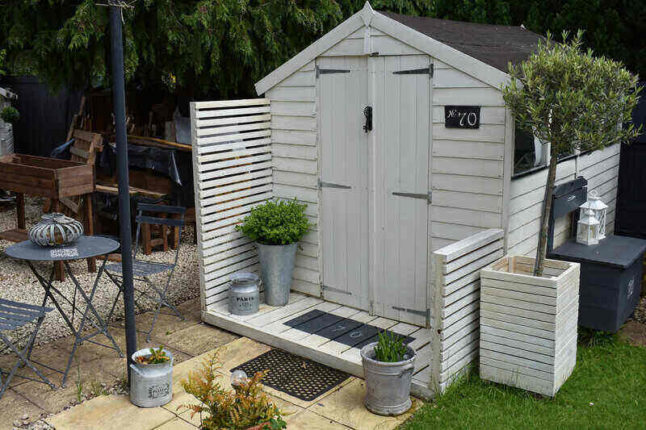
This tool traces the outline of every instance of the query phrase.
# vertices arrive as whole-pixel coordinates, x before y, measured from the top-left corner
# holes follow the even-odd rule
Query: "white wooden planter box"
[[[534,258],[507,256],[481,270],[480,339],[480,375],[483,379],[516,387],[553,397],[571,373],[576,363],[580,267],[578,263],[546,260],[543,278],[532,276]]]

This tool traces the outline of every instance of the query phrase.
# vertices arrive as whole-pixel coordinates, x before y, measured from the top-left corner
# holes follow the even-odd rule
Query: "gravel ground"
[[[3,252],[11,243],[0,239],[0,298],[40,305],[44,296],[44,291],[30,270],[26,263],[9,258]],[[178,264],[172,279],[167,298],[170,303],[177,304],[195,297],[199,295],[199,282],[196,244],[193,243],[194,232],[191,225],[182,236]],[[40,344],[69,335],[69,330],[58,312],[54,310],[48,314],[41,328],[36,343]],[[101,317],[108,314],[117,293],[117,287],[104,274],[100,281],[93,303]],[[80,260],[70,264],[75,277],[88,294],[97,273],[88,273],[86,260]],[[38,221],[42,213],[42,199],[26,197],[26,219],[28,228]],[[16,217],[15,208],[0,213],[0,231],[15,228]],[[62,294],[71,299],[74,294],[74,285],[67,276],[65,282],[55,282],[55,286]],[[172,262],[175,250],[169,250],[168,252],[156,251],[151,255],[141,258],[156,261]],[[51,265],[43,263],[35,266],[40,273],[50,273]],[[140,302],[144,309],[153,309],[154,303],[143,298]],[[120,319],[123,315],[123,301],[120,299],[115,315]],[[150,277],[158,285],[165,281],[165,274]],[[135,282],[135,288],[147,289],[145,282]],[[15,332],[12,337],[20,343],[23,333]],[[74,322],[78,324],[81,318],[78,312]],[[63,305],[68,314],[72,307]],[[5,349],[0,349],[0,353],[6,353]]]

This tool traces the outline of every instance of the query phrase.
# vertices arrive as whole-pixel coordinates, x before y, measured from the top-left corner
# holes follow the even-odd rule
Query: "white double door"
[[[431,94],[430,57],[421,55],[396,57],[322,57],[317,60],[320,110],[320,154],[322,278],[323,297],[327,300],[370,311],[378,315],[420,325],[427,325],[429,225],[430,214],[429,179],[431,136]],[[366,106],[372,108],[372,130]]]

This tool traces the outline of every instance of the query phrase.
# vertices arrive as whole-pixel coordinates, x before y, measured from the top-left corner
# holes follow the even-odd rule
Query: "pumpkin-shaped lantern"
[[[601,240],[605,238],[606,228],[606,214],[608,206],[601,201],[596,190],[592,190],[588,195],[588,200],[580,206],[580,217],[582,218],[587,210],[592,210],[595,217],[599,222],[599,232],[598,239]]]
[[[586,209],[583,216],[579,220],[577,224],[577,234],[576,241],[581,244],[588,245],[595,245],[599,243],[599,231],[600,223],[595,216],[593,210],[589,209]]]

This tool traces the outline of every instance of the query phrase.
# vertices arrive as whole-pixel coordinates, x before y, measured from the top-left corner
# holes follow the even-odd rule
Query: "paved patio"
[[[175,316],[163,315],[158,322],[150,344],[146,343],[143,333],[139,335],[138,347],[164,345],[175,355],[174,380],[174,396],[172,402],[162,408],[144,409],[133,406],[126,395],[106,395],[107,390],[125,381],[125,359],[119,359],[113,351],[87,343],[80,348],[66,387],[52,390],[45,385],[16,378],[0,402],[0,430],[25,427],[41,418],[58,430],[73,429],[189,429],[199,427],[199,416],[191,417],[191,412],[178,406],[195,401],[180,386],[180,381],[201,364],[202,359],[217,349],[222,363],[223,382],[228,384],[229,378],[228,370],[269,350],[270,346],[200,323],[199,298],[180,305],[180,309],[187,321],[179,321]],[[362,379],[352,377],[313,401],[305,402],[265,386],[265,391],[289,414],[286,418],[289,429],[376,429],[390,429],[396,427],[409,417],[411,413],[398,417],[382,417],[369,413],[362,404],[365,388]],[[34,349],[34,359],[59,368],[74,339],[69,337]],[[118,323],[112,326],[111,331],[119,345],[125,350],[125,337],[122,326]],[[151,313],[137,316],[138,329],[146,328],[150,321]],[[55,384],[60,384],[60,375],[50,373]],[[12,358],[3,356],[0,360],[1,365]]]

